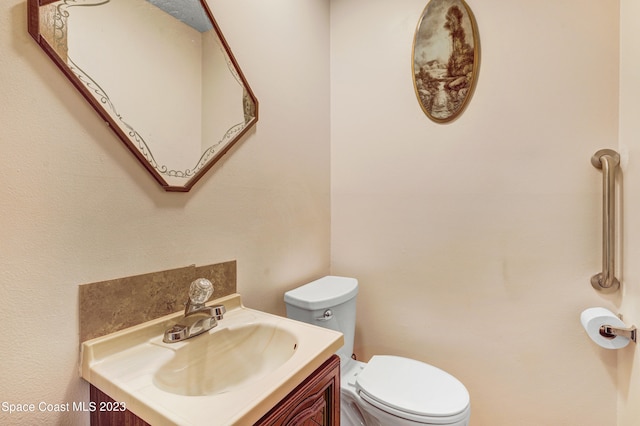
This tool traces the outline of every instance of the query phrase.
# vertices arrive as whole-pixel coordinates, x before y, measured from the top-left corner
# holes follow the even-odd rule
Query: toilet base
[[[360,398],[356,393],[355,386],[355,382],[358,374],[366,365],[366,363],[350,359],[345,364],[341,365],[341,403],[340,407],[341,419],[341,426],[367,426],[363,415],[358,406]]]

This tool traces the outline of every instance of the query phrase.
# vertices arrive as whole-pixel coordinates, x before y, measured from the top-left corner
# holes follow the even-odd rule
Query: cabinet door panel
[[[340,410],[340,370],[339,357],[334,355],[285,398],[281,402],[278,406],[273,409],[258,422],[255,426],[340,426],[339,416]]]

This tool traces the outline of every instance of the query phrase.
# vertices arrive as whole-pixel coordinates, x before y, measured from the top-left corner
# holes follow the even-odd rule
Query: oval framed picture
[[[415,93],[423,111],[432,120],[439,123],[450,122],[458,117],[464,110],[472,97],[479,70],[479,37],[476,23],[472,12],[464,0],[430,0],[422,14],[415,32],[412,53],[412,70]]]

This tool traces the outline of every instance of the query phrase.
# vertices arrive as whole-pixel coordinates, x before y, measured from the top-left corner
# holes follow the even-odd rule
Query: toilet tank
[[[358,280],[353,278],[334,276],[326,276],[285,293],[284,298],[286,305],[287,317],[296,320],[338,331],[344,334],[344,346],[338,350],[343,368],[352,358],[355,333],[356,311],[356,297],[358,290]]]

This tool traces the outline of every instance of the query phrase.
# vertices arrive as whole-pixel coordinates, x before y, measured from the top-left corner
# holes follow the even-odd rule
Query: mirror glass
[[[40,45],[132,152],[163,187],[170,191],[188,191],[217,160],[257,122],[258,103],[206,3],[202,0],[29,0],[29,30]]]

